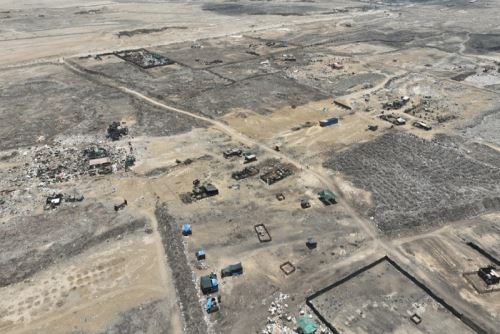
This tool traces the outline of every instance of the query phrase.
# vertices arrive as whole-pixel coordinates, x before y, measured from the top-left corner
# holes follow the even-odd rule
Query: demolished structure
[[[383,108],[387,110],[396,110],[401,108],[407,104],[410,100],[411,99],[407,96],[404,96],[400,98],[390,102],[387,102],[383,104]]]
[[[290,169],[280,164],[276,164],[276,165],[272,167],[265,173],[260,177],[262,181],[264,181],[267,185],[271,185],[291,175],[293,175],[293,171]]]
[[[251,167],[245,167],[243,170],[234,172],[231,174],[232,178],[236,180],[240,180],[253,176],[257,175],[259,173],[259,169],[253,166],[249,166]]]

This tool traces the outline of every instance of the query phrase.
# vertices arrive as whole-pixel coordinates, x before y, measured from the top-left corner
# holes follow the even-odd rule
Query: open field
[[[54,0],[32,3],[7,0],[0,3],[0,316],[0,333],[125,333],[235,333],[298,334],[305,320],[314,322],[317,333],[496,333],[500,327],[500,283],[487,284],[477,270],[493,265],[500,273],[500,56],[500,0],[307,1],[184,1],[114,0],[108,1]],[[216,272],[219,291],[202,292],[201,278]],[[221,277],[231,266],[241,262],[244,273]],[[206,292],[218,301],[218,310],[208,313]]]

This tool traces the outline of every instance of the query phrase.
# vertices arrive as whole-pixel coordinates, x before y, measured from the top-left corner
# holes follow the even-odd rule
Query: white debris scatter
[[[304,316],[314,318],[317,323],[320,322],[309,312],[309,309],[304,305],[299,307],[296,311],[290,310],[289,304],[287,302],[289,295],[279,292],[275,296],[268,309],[269,316],[267,318],[267,323],[260,333],[265,334],[292,334],[297,333],[297,316]],[[324,326],[322,325],[318,328],[317,333],[326,334],[332,333]]]

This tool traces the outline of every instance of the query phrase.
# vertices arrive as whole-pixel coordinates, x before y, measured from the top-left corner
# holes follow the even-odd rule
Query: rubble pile
[[[285,334],[289,334],[296,333],[293,328],[295,327],[296,322],[295,317],[291,316],[288,309],[289,305],[285,302],[289,297],[289,295],[280,292],[271,303],[268,309],[269,315],[267,319],[266,327],[262,330],[262,334],[272,334],[276,333]]]
[[[50,183],[65,182],[70,180],[77,179],[85,175],[93,175],[110,173],[124,168],[126,162],[127,150],[108,146],[91,146],[81,149],[74,147],[64,147],[57,144],[53,146],[44,146],[33,148],[33,165],[29,170],[28,177],[35,177],[39,179],[43,182]]]
[[[396,110],[401,108],[407,104],[410,100],[411,99],[407,96],[404,96],[400,98],[393,101],[387,102],[383,104],[383,109],[388,110]]]
[[[119,139],[123,136],[129,135],[128,134],[128,128],[124,126],[119,122],[113,122],[108,126],[107,133],[107,138],[109,138],[114,141],[120,140]]]
[[[293,311],[289,309],[287,302],[289,295],[279,292],[275,297],[268,309],[269,314],[265,328],[260,332],[263,334],[291,334],[300,333],[298,319],[305,317],[317,320],[313,315],[308,312],[308,308],[304,306],[299,307],[297,317],[293,315]],[[322,324],[315,333],[320,334],[331,334],[331,332]]]
[[[47,210],[54,209],[62,203],[63,201],[71,203],[80,202],[84,200],[84,196],[80,193],[75,190],[71,193],[66,194],[60,193],[54,193],[48,196],[47,196],[45,205],[44,209]]]

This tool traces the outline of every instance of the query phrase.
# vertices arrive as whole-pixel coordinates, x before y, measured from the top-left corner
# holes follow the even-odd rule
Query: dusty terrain
[[[317,333],[497,333],[500,326],[500,284],[489,286],[477,275],[478,268],[500,263],[500,0],[360,1],[169,1],[113,0],[109,1],[53,0],[33,3],[5,0],[0,3],[0,333],[298,333],[299,320],[305,317],[317,323]],[[219,274],[219,311],[207,314],[199,278],[212,272]],[[202,199],[191,193],[197,181],[216,185],[219,194]],[[243,275],[221,278],[221,268],[241,262]],[[325,205],[317,194],[324,189],[336,193],[336,204]],[[259,172],[238,181],[231,175],[252,166]],[[286,176],[274,183],[263,180],[272,173]],[[264,224],[269,242],[257,233],[257,224]],[[339,123],[324,127],[318,121],[335,117]],[[241,149],[240,156],[223,157],[223,151]],[[185,223],[191,226],[192,234],[184,237],[180,231]],[[207,255],[199,261],[194,253],[201,248]],[[309,237],[317,241],[317,247],[305,247]],[[244,154],[256,154],[256,161],[245,161]],[[413,126],[422,121],[432,129]],[[410,318],[415,314],[422,319],[418,324]]]

